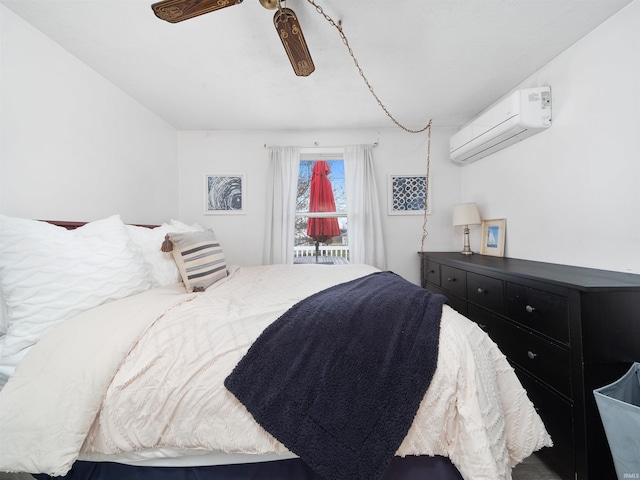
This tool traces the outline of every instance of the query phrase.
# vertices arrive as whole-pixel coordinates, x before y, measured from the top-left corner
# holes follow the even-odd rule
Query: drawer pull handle
[[[482,294],[486,293],[486,290],[482,289],[483,288],[478,288],[477,291],[478,294]]]
[[[428,273],[430,274],[434,274],[435,272],[435,270],[431,269],[433,270],[429,270]]]
[[[527,313],[533,313],[536,309],[533,307],[529,305],[526,305],[525,309]]]
[[[527,354],[528,358],[532,360],[534,360],[538,355],[535,353],[531,351],[528,351]]]
[[[449,282],[456,282],[456,278],[454,277],[448,277],[447,280]]]
[[[479,323],[478,325],[480,329],[484,331],[484,332],[488,332],[488,328],[486,324]]]

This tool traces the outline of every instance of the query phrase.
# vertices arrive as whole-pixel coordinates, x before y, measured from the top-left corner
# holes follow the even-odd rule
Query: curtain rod
[[[304,149],[322,149],[326,150],[331,149],[340,149],[344,148],[344,145],[338,146],[320,146],[319,142],[314,142],[314,146],[302,147],[299,148]],[[373,148],[377,147],[379,145],[379,141],[378,140],[370,144]],[[265,142],[264,147],[265,149],[273,146],[275,145],[267,145]]]

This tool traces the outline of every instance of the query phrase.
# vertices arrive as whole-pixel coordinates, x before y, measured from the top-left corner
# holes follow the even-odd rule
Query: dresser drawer
[[[467,303],[465,299],[452,294],[432,284],[427,284],[426,289],[434,293],[440,294],[444,296],[448,299],[448,305],[455,310],[461,314],[465,316],[467,315]]]
[[[468,316],[482,327],[499,347],[509,360],[550,386],[567,397],[571,398],[571,389],[570,352],[562,347],[504,320],[477,306],[468,304]]]
[[[553,441],[553,447],[543,449],[543,453],[548,456],[558,465],[562,465],[564,472],[568,477],[573,478],[575,469],[574,444],[573,405],[553,392],[522,370],[515,367],[515,371],[529,398],[542,419],[545,426]]]
[[[527,327],[549,336],[566,344],[570,344],[569,327],[569,316],[568,299],[562,296],[508,282],[506,286],[507,296],[507,317]]]
[[[441,265],[441,287],[446,290],[460,297],[464,298],[466,293],[466,272],[463,270],[455,268],[445,265]]]
[[[500,314],[504,313],[504,304],[503,281],[498,279],[469,272],[467,274],[467,297],[468,301],[478,304]]]
[[[425,281],[432,284],[439,286],[441,285],[440,280],[440,272],[441,266],[439,263],[432,261],[428,257],[423,260],[424,276]],[[422,286],[425,287],[425,285]]]

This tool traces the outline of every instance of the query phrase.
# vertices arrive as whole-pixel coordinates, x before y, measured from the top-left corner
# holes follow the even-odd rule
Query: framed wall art
[[[427,198],[427,179],[425,174],[409,175],[404,174],[402,175],[389,175],[388,194],[388,215],[414,215],[418,214],[431,213],[430,208],[430,198]]]
[[[207,174],[205,177],[205,214],[241,214],[245,213],[245,200],[246,182],[244,174]]]
[[[493,219],[491,220],[482,220],[481,248],[480,253],[484,255],[504,257],[505,243],[506,219]]]

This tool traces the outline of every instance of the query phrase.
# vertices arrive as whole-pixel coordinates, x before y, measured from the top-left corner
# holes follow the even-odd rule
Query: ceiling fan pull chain
[[[358,62],[346,36],[343,31],[342,26],[340,22],[336,23],[329,15],[325,13],[322,7],[316,4],[314,0],[306,0],[315,7],[316,11],[324,17],[333,27],[337,29],[352,59],[368,89],[379,105],[390,119],[400,128],[410,133],[419,133],[427,131],[427,151],[425,181],[425,208],[423,216],[423,220],[421,242],[421,252],[425,251],[425,243],[428,236],[428,208],[430,179],[431,147],[431,134],[432,120],[431,118],[426,126],[418,130],[413,130],[408,128],[403,125],[390,113],[386,107],[378,97],[363,71]]]
[[[418,130],[413,130],[406,127],[399,122],[389,111],[379,98],[365,75],[356,58],[341,25],[336,23],[329,15],[325,13],[322,7],[316,4],[314,0],[307,0],[310,4],[314,6],[317,12],[321,15],[334,27],[338,30],[343,42],[347,48],[350,55],[359,73],[372,95],[388,117],[400,128],[410,133],[420,133],[426,131],[431,125],[431,121],[424,127]]]
[[[431,161],[430,157],[431,151],[431,130],[432,122],[431,119],[426,127],[427,131],[427,156],[426,160],[425,183],[425,207],[423,215],[423,220],[420,252],[425,252],[425,243],[428,236],[428,231],[427,227],[428,219],[429,202],[430,200],[429,196],[430,182],[430,165]]]

